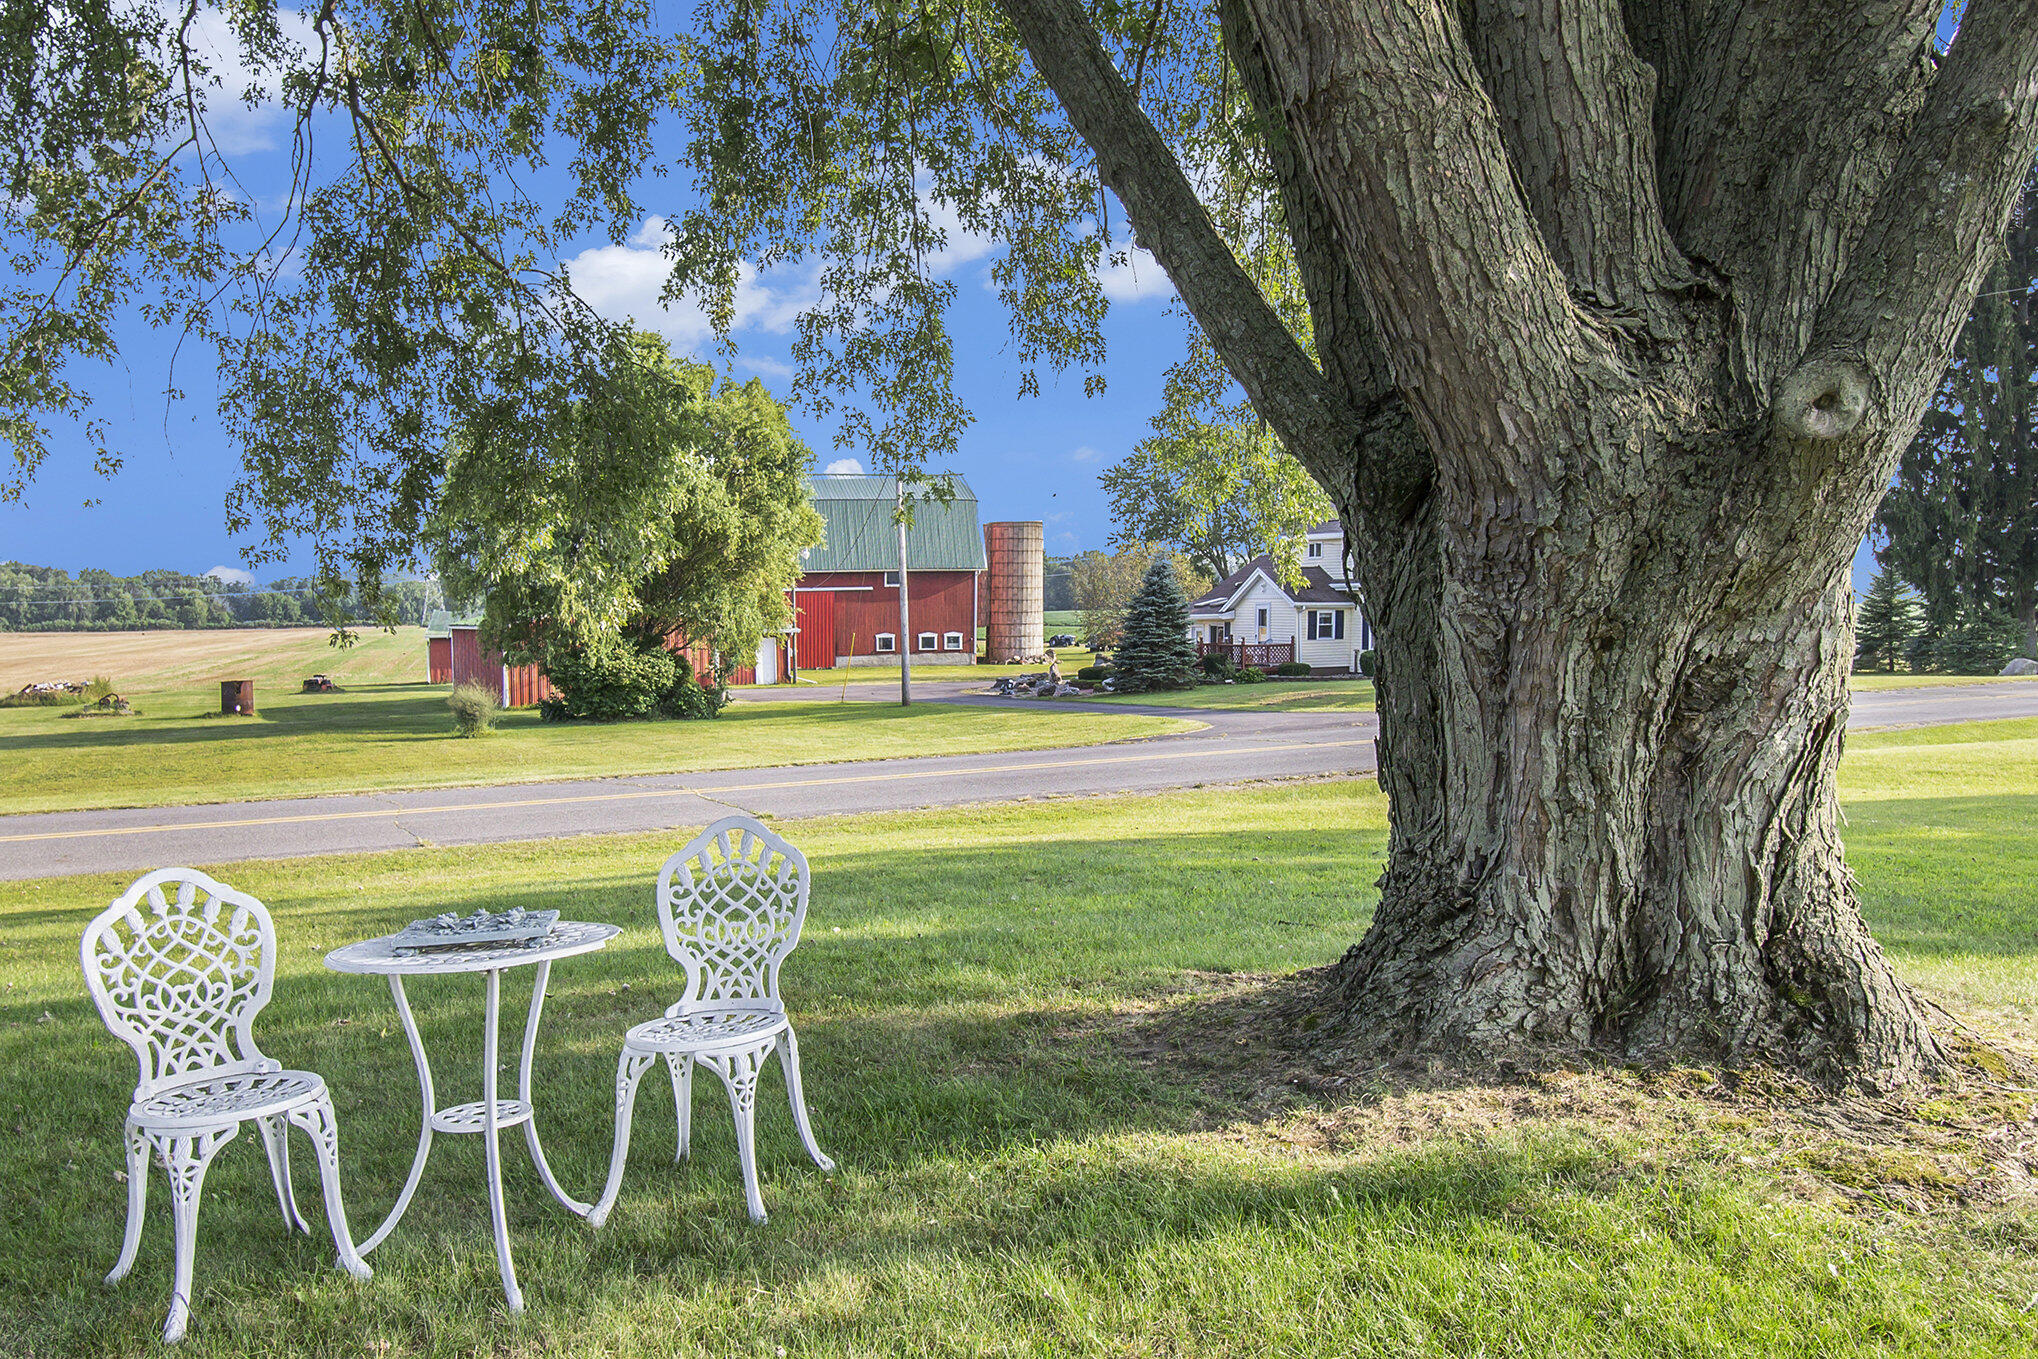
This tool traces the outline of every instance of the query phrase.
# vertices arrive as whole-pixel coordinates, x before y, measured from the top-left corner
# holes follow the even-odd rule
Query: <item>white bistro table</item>
[[[544,1157],[535,1122],[531,1088],[533,1049],[553,960],[599,950],[621,930],[610,924],[561,920],[542,941],[522,946],[486,946],[418,953],[398,951],[394,935],[349,944],[326,955],[325,965],[336,972],[385,975],[409,1041],[422,1089],[423,1119],[416,1156],[401,1194],[386,1219],[357,1249],[364,1255],[380,1244],[402,1218],[420,1181],[435,1131],[453,1134],[485,1134],[487,1180],[499,1270],[510,1309],[517,1313],[525,1308],[509,1247],[501,1171],[500,1130],[521,1123],[534,1164],[557,1201],[583,1218],[592,1208],[563,1191]],[[441,1108],[436,1103],[431,1068],[402,983],[406,977],[485,972],[486,1006],[481,1100]],[[502,972],[531,964],[536,970],[523,1039],[516,1100],[497,1099],[498,1023]]]

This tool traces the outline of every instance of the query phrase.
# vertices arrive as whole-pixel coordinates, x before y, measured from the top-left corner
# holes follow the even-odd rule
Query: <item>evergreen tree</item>
[[[1886,540],[1877,558],[1921,591],[1932,631],[1996,637],[2002,630],[1980,621],[2000,612],[2020,624],[2022,654],[2038,656],[2038,166],[2026,178],[1996,266],[1986,277],[1941,385],[1901,463],[1896,482],[1881,506],[1876,523]],[[1962,642],[1963,670],[1995,643],[1971,647]]]
[[[1154,559],[1127,610],[1123,637],[1115,656],[1117,687],[1124,692],[1191,688],[1195,681],[1196,651],[1188,636],[1187,601],[1173,563],[1164,555]]]
[[[1899,659],[1904,657],[1908,645],[1920,632],[1922,612],[1916,593],[1901,580],[1894,570],[1885,569],[1876,576],[1858,609],[1856,625],[1857,669],[1877,668],[1893,672]]]

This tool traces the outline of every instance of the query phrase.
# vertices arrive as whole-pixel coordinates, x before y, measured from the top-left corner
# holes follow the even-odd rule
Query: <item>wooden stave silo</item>
[[[983,524],[986,559],[986,660],[993,664],[1039,657],[1044,651],[1043,613],[1044,597],[1044,524],[1040,521],[994,521]]]

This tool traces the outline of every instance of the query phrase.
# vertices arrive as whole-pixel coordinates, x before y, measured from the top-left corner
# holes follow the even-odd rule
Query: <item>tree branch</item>
[[[1219,0],[1218,13],[1227,51],[1263,128],[1269,162],[1281,196],[1285,222],[1309,304],[1319,362],[1344,386],[1352,405],[1369,414],[1370,430],[1358,449],[1358,469],[1309,469],[1326,485],[1344,486],[1348,477],[1362,508],[1401,519],[1409,504],[1429,486],[1435,461],[1396,389],[1383,342],[1367,308],[1362,284],[1336,234],[1336,225],[1301,160],[1276,98],[1276,84],[1263,46],[1241,0]]]
[[[1543,418],[1569,419],[1569,392],[1583,354],[1595,347],[1515,182],[1491,100],[1457,28],[1455,5],[1414,5],[1385,0],[1246,0],[1255,28],[1266,47],[1281,112],[1359,276],[1398,382],[1438,460],[1506,481],[1548,452],[1537,430]]]
[[[1349,410],[1250,279],[1215,228],[1168,145],[1138,105],[1077,0],[999,0],[1036,66],[1095,155],[1100,176],[1120,199],[1142,245],[1155,255],[1224,363],[1286,446],[1304,461],[1348,458],[1357,431]]]
[[[1663,223],[1658,192],[1653,123],[1656,76],[1634,56],[1617,0],[1469,0],[1469,41],[1498,114],[1499,127],[1547,247],[1576,290],[1605,306],[1647,315],[1652,294],[1689,285],[1693,277]]]
[[[1820,309],[1805,357],[1779,387],[1773,410],[1780,431],[1799,438],[1828,439],[1847,435],[1875,412],[1879,426],[1908,425],[1937,382],[1955,336],[1992,261],[2003,226],[2038,147],[2038,0],[1974,0],[1842,274]]]

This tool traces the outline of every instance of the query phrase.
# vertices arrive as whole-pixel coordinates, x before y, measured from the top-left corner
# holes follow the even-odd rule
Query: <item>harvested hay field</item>
[[[393,633],[363,629],[355,646],[344,650],[329,646],[330,632],[323,628],[134,631],[130,632],[0,632],[0,692],[12,692],[31,682],[110,676],[123,691],[160,691],[227,677],[286,682],[293,690],[305,676],[322,671],[342,683],[422,682],[426,679],[424,629],[404,626]]]

